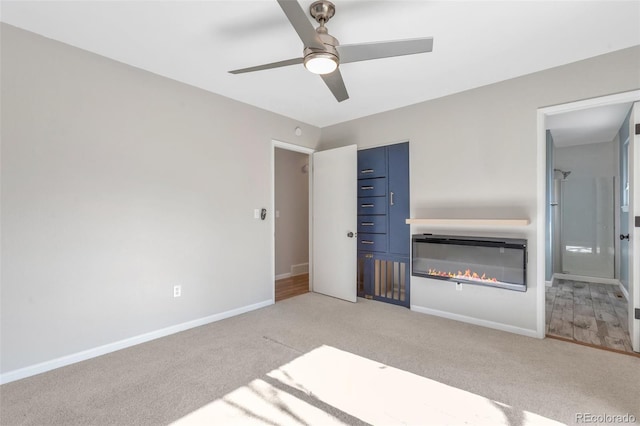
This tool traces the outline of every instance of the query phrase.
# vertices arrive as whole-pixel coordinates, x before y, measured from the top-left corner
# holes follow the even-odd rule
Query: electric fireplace
[[[527,241],[523,239],[418,234],[412,236],[412,275],[456,282],[487,286],[526,292]]]

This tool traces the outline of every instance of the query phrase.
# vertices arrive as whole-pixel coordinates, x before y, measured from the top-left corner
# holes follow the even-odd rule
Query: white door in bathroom
[[[640,320],[634,313],[640,311],[640,228],[636,218],[640,218],[640,106],[640,102],[635,102],[630,116],[628,168],[629,174],[629,257],[629,324],[629,329],[632,347],[635,352],[640,352]]]

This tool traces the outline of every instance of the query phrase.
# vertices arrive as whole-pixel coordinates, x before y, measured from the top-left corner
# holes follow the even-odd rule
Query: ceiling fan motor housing
[[[334,4],[328,1],[324,0],[320,0],[313,2],[310,6],[310,14],[317,22],[322,24],[327,22],[334,16],[335,12],[335,8]]]
[[[324,49],[318,49],[311,47],[305,47],[303,54],[305,58],[311,54],[323,53],[327,53],[336,57],[336,58],[340,58],[336,48],[339,44],[338,40],[334,37],[327,33],[326,28],[320,27],[317,32],[318,36],[324,45]]]

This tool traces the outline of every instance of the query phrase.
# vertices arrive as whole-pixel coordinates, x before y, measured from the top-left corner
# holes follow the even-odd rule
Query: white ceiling
[[[0,19],[4,22],[194,86],[321,127],[435,98],[640,44],[640,1],[358,1],[336,0],[336,15],[328,24],[329,31],[343,44],[434,36],[433,53],[347,64],[340,67],[351,99],[338,103],[318,76],[311,74],[300,65],[247,74],[231,75],[226,71],[301,56],[302,44],[275,0],[249,1],[3,1],[1,5]],[[311,1],[304,0],[300,2],[307,11]]]
[[[569,112],[548,117],[546,121],[547,129],[550,129],[554,142],[554,146],[558,148],[595,143],[610,142],[614,140],[632,106],[631,102],[604,106]]]

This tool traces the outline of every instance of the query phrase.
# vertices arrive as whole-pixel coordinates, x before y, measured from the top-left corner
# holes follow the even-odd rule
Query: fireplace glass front
[[[523,239],[515,239],[421,234],[412,236],[412,275],[470,284],[488,286],[526,292],[526,279],[527,241]]]

